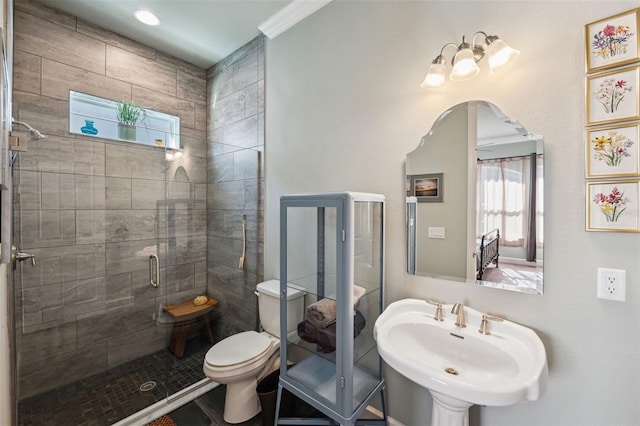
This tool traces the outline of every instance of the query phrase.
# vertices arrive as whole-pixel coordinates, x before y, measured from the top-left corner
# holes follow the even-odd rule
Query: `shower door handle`
[[[12,246],[11,251],[11,260],[14,271],[17,267],[17,263],[27,260],[27,259],[31,259],[32,268],[36,266],[36,255],[23,252],[19,251],[15,246]]]
[[[159,276],[160,272],[158,255],[152,254],[149,258],[149,265],[150,283],[153,288],[158,288],[160,284]],[[154,271],[155,273],[155,282],[154,279]]]

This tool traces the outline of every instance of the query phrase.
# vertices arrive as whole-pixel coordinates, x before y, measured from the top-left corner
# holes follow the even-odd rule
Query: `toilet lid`
[[[228,337],[215,344],[207,353],[205,359],[207,363],[212,366],[222,367],[229,366],[249,361],[261,355],[271,347],[273,340],[265,335],[254,331],[246,331]]]

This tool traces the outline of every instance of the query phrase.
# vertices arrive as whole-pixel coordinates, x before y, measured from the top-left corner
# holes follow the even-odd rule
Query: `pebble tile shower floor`
[[[76,382],[27,398],[19,402],[18,411],[18,426],[102,426],[110,425],[204,378],[202,368],[204,357],[211,344],[198,338],[190,340],[186,354],[182,359],[178,359],[167,350],[162,350]],[[155,381],[158,385],[146,392],[140,391],[140,386],[149,381]]]

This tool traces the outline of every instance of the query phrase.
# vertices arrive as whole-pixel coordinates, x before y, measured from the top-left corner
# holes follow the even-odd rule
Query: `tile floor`
[[[206,352],[211,345],[203,339],[198,338],[190,340],[183,358],[179,359],[167,350],[159,351],[81,380],[22,400],[18,405],[18,426],[105,426],[110,425],[204,378],[202,365]],[[157,386],[147,391],[141,391],[140,387],[148,381],[155,381]]]

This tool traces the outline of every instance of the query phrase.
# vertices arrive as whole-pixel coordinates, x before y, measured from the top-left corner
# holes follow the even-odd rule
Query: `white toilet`
[[[259,315],[264,332],[260,333],[253,331],[242,332],[228,337],[215,344],[206,354],[203,368],[204,374],[213,381],[227,385],[223,418],[225,422],[235,424],[249,420],[261,411],[260,404],[256,390],[257,382],[262,378],[279,367],[280,327],[280,307],[279,303],[280,283],[278,279],[257,284]],[[304,291],[289,288],[287,292],[288,305],[287,328],[289,332],[296,330],[297,324],[304,320]]]

